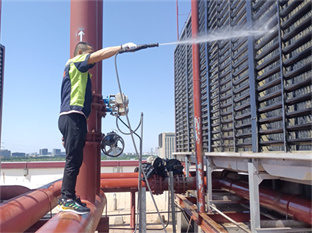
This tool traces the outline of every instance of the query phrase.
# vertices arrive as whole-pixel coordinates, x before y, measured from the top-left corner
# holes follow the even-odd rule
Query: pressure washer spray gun
[[[117,95],[111,95],[105,99],[103,99],[106,107],[106,112],[108,112],[112,115],[116,117],[120,120],[119,116],[126,116],[129,110],[128,105],[129,101],[127,96],[122,93],[118,93]],[[116,157],[122,154],[124,149],[124,140],[116,132],[112,131],[112,132],[108,133],[102,138],[101,143],[101,148],[103,153],[108,156],[112,157]],[[144,49],[154,47],[158,47],[159,45],[157,42],[152,44],[147,44],[137,45],[137,47],[133,49],[122,49],[118,54],[129,52],[135,52]],[[116,63],[116,57],[115,59],[115,64],[118,83],[119,81]],[[120,84],[119,87],[121,92]]]
[[[148,48],[157,47],[159,46],[159,43],[151,43],[153,44],[148,44],[136,45],[138,46],[134,49],[123,49],[119,51],[119,54],[127,52],[133,52],[144,49]]]

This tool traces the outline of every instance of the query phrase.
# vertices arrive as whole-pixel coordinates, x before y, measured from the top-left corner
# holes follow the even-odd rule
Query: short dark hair
[[[92,45],[86,42],[79,42],[76,46],[74,52],[74,56],[77,56],[78,55],[78,51],[80,50],[84,51],[83,52],[88,50],[90,45],[92,47],[93,47]]]

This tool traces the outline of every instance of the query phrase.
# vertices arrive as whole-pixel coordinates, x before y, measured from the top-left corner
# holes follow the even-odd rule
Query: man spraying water
[[[74,52],[74,57],[67,62],[65,67],[61,90],[61,109],[58,123],[59,129],[63,136],[66,153],[66,160],[61,193],[61,197],[58,202],[60,211],[67,211],[74,212],[78,214],[84,214],[89,212],[90,210],[75,194],[76,181],[83,159],[83,150],[85,143],[87,132],[87,123],[86,121],[91,111],[92,94],[91,83],[91,74],[87,71],[95,65],[95,63],[111,57],[121,51],[134,50],[139,47],[133,43],[127,43],[120,46],[108,47],[94,52],[93,46],[85,42],[79,42],[76,46]]]

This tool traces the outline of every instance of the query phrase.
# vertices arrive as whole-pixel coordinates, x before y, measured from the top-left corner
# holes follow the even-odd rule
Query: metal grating
[[[259,133],[260,151],[282,151],[311,150],[311,144],[311,46],[311,2],[307,0],[305,1],[279,1],[278,5],[274,2],[269,1],[264,3],[260,6],[259,1],[253,4],[255,19],[268,18],[271,22],[269,27],[275,30],[273,32],[255,40],[257,88],[258,93]]]
[[[280,23],[282,38],[283,72],[285,99],[285,114],[287,142],[287,146],[289,146],[289,150],[311,150],[312,127],[311,104],[312,94],[311,96],[312,78],[311,72],[312,56],[312,28],[311,21],[312,17],[311,2],[312,1],[307,0],[303,1],[291,1],[286,3],[284,2],[281,4],[280,11],[281,18]]]
[[[193,95],[192,68],[192,45],[178,45],[175,51],[175,105],[176,131],[176,151],[194,151],[194,135],[193,112]],[[182,34],[180,38],[182,39],[191,38],[192,34],[191,27],[191,17],[189,17]]]
[[[270,32],[260,37],[245,37],[199,44],[201,88],[202,124],[203,146],[204,152],[243,151],[261,152],[266,151],[295,151],[312,149],[312,105],[311,97],[312,77],[311,73],[312,45],[312,13],[310,0],[282,0],[270,1],[262,0],[244,1],[240,0],[220,1],[214,0],[206,1],[202,0],[198,2],[199,22],[199,33],[205,35],[211,31],[225,29],[229,27],[242,28],[248,28],[258,22],[266,22]],[[194,151],[193,99],[192,76],[192,47],[188,45],[178,45],[175,51],[175,78],[176,144],[177,152],[189,152]],[[181,40],[191,38],[191,18],[189,17],[181,36]]]

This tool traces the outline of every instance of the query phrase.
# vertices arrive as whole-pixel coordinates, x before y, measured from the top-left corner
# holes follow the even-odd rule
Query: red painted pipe
[[[2,185],[4,186],[0,186],[0,199],[1,201],[8,200],[12,198],[16,197],[20,195],[28,192],[31,191],[29,188],[23,186],[15,185]]]
[[[38,230],[37,233],[43,233],[50,232],[48,233],[59,232],[95,232],[96,229],[102,215],[104,207],[107,203],[106,202],[105,194],[101,191],[99,197],[97,194],[94,204],[88,201],[83,200],[87,205],[88,208],[90,208],[90,212],[88,214],[80,215],[74,213],[66,212],[60,212],[58,213]]]
[[[12,200],[0,205],[0,217],[1,221],[0,228],[0,232],[23,232],[29,228],[57,205],[57,198],[61,193],[61,187],[62,181],[57,181],[48,187],[29,192]]]
[[[138,190],[138,178],[113,178],[111,179],[101,179],[101,189],[105,192],[133,192]],[[189,178],[185,178],[182,180],[174,180],[174,187],[176,191],[179,190],[195,190],[196,188],[196,178],[194,177],[187,177]],[[162,191],[168,190],[168,178],[160,179],[154,180],[156,179],[150,178],[149,183],[153,193],[160,194],[164,192]],[[142,187],[146,187],[146,183],[142,180]]]
[[[267,188],[261,187],[259,191],[260,204],[268,208],[276,211],[283,214],[292,216],[293,218],[304,222],[312,225],[312,207],[311,200],[300,198],[296,196],[292,195],[282,194],[280,192],[271,190]],[[235,181],[227,179],[219,179],[215,181],[224,189],[228,191],[246,199],[249,199],[249,187],[247,183],[240,181]]]
[[[125,178],[123,179],[119,178],[115,179],[101,179],[101,189],[105,192],[128,192],[137,191],[138,189],[138,178]],[[146,187],[145,184],[145,182],[142,182],[142,187]]]
[[[101,173],[101,179],[108,179],[125,178],[138,178],[138,174],[140,173],[136,172],[133,172],[131,173]]]
[[[199,64],[200,66],[199,55],[199,45],[195,43],[192,46],[193,75],[193,91],[194,113],[195,137],[196,143],[195,147],[196,157],[196,168],[198,203],[198,213],[205,213],[205,200],[204,177],[203,151],[202,131],[201,110],[201,88],[200,75],[200,71]],[[192,30],[192,37],[193,39],[197,38],[198,34],[198,0],[191,0],[191,8]]]

